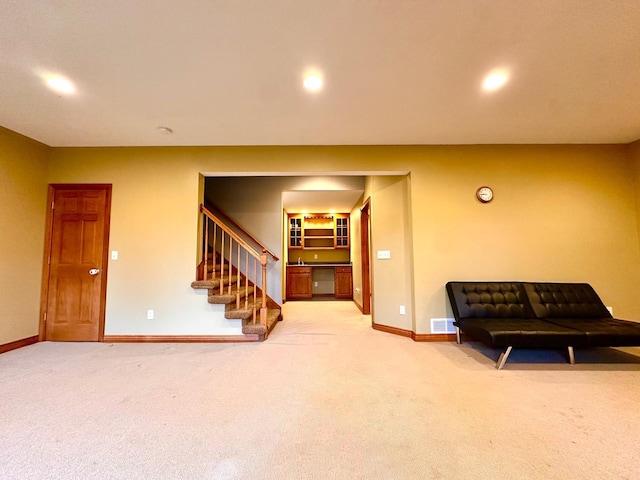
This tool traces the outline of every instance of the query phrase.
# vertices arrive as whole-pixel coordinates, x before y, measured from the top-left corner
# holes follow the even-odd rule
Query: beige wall
[[[363,304],[362,295],[362,267],[361,228],[361,208],[365,199],[364,193],[350,212],[350,247],[352,267],[353,287],[353,300],[362,308]]]
[[[0,345],[38,335],[40,295],[47,192],[46,171],[50,148],[42,144],[0,127],[0,306]]]
[[[370,178],[371,215],[371,266],[373,281],[372,291],[373,295],[372,312],[374,322],[407,330],[413,330],[413,299],[411,218],[409,216],[409,176],[374,176]],[[377,259],[377,253],[382,250],[390,252],[391,259]],[[405,308],[405,314],[400,313],[400,306]]]
[[[640,319],[636,288],[640,280],[640,254],[634,180],[637,165],[624,146],[546,146],[372,147],[269,147],[101,148],[53,149],[49,182],[113,182],[111,249],[120,249],[122,259],[109,264],[107,333],[148,333],[155,328],[143,319],[146,308],[155,308],[162,332],[172,332],[193,317],[204,323],[208,314],[189,286],[195,268],[199,173],[272,172],[335,173],[410,172],[410,177],[373,180],[369,184],[372,200],[372,250],[390,249],[398,265],[374,263],[375,322],[428,334],[430,318],[452,316],[443,288],[447,280],[499,279],[591,282],[617,316]],[[473,197],[477,187],[485,184],[495,188],[495,201],[481,206]],[[403,223],[392,238],[384,238],[386,222]],[[400,318],[398,310],[402,301],[408,314]]]
[[[414,164],[412,171],[412,199],[414,234],[414,261],[417,329],[425,332],[428,319],[433,316],[452,316],[444,291],[444,283],[449,280],[481,280],[582,281],[591,283],[618,317],[640,319],[640,306],[636,299],[640,276],[634,179],[631,173],[631,162],[622,146],[488,146],[484,147],[436,147],[430,150],[429,161]],[[474,199],[474,191],[481,185],[490,185],[496,194],[492,203],[482,205]]]

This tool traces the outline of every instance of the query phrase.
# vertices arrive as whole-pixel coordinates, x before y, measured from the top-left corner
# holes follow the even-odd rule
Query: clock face
[[[493,192],[491,188],[486,186],[484,186],[479,188],[476,192],[476,196],[479,201],[483,203],[485,203],[490,202],[493,198]]]

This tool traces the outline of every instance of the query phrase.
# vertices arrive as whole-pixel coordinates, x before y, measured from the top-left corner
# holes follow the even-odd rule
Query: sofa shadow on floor
[[[575,348],[576,365],[567,364],[568,354],[566,349],[544,349],[524,348],[514,349],[509,357],[509,363],[505,366],[505,370],[544,370],[548,369],[569,371],[574,370],[605,371],[609,370],[628,371],[640,371],[640,347],[591,347],[591,348]],[[480,342],[472,341],[468,341],[458,346],[462,348],[466,347],[470,355],[488,368],[495,369],[495,363],[504,349],[498,348],[491,348]]]

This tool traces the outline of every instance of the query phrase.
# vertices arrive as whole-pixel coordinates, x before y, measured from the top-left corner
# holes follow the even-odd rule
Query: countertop
[[[298,262],[288,262],[287,266],[297,267],[296,266],[304,267],[302,266],[317,267],[331,267],[348,266],[352,266],[352,262],[336,262],[332,263],[322,262],[308,262],[301,264],[296,263]]]

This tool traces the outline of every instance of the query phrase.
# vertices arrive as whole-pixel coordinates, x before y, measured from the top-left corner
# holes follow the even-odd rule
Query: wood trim
[[[353,302],[363,315],[364,315],[364,313],[362,305],[361,305],[357,302],[358,301],[354,299]]]
[[[55,194],[55,187],[49,184],[47,198],[47,211],[45,223],[45,237],[43,259],[43,268],[41,286],[40,315],[39,318],[39,341],[44,341],[46,336],[46,332],[45,315],[48,304],[48,302],[50,266],[48,260],[51,251],[52,231],[53,218],[51,206],[54,200]]]
[[[104,227],[103,250],[103,266],[102,273],[103,278],[101,292],[100,325],[98,335],[98,341],[100,342],[104,341],[104,336],[106,316],[106,292],[108,281],[109,253],[110,225],[111,215],[112,193],[112,187],[111,183],[106,185],[100,185],[100,188],[105,188],[106,190]]]
[[[372,325],[373,329],[401,336],[408,337],[417,342],[456,342],[456,334],[418,334],[412,331],[404,329],[373,323]]]
[[[456,334],[417,334],[413,332],[411,336],[414,341],[419,342],[456,342]]]
[[[29,337],[18,340],[4,344],[0,345],[0,354],[8,352],[17,349],[30,345],[34,344],[39,342],[39,336],[38,335]]]
[[[373,329],[397,335],[411,338],[413,334],[412,331],[399,328],[395,327],[388,326],[375,323],[372,323]]]
[[[367,315],[371,314],[371,304],[372,300],[371,289],[371,279],[370,268],[371,264],[370,241],[370,206],[371,198],[369,197],[364,203],[361,209],[360,226],[361,259],[362,289],[362,306],[361,310],[363,314]]]
[[[106,343],[227,343],[250,342],[256,342],[260,340],[258,334],[245,334],[241,335],[208,335],[202,336],[192,335],[194,336],[174,335],[105,335],[103,341]]]

